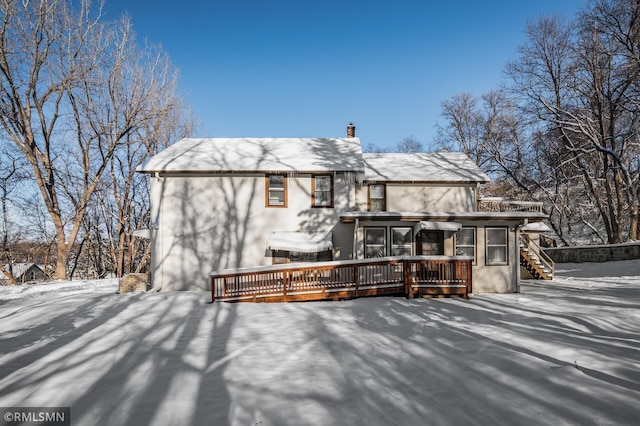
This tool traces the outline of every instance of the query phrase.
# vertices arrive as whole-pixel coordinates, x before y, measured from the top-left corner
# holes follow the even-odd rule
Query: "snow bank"
[[[32,284],[10,285],[0,286],[0,300],[8,300],[28,297],[55,296],[53,295],[64,293],[68,295],[72,294],[105,292],[115,292],[118,288],[118,278],[113,279],[95,280],[61,281],[55,281]]]
[[[28,297],[0,302],[0,397],[4,406],[71,406],[72,425],[196,425],[200,424],[269,425],[331,424],[404,425],[488,425],[635,424],[640,416],[640,273],[623,277],[616,273],[638,271],[637,264],[617,265],[604,276],[580,278],[588,266],[562,265],[555,282],[524,281],[521,294],[481,295],[469,299],[408,299],[388,297],[334,302],[275,304],[209,304],[208,292],[176,292],[116,295],[106,286],[92,293],[49,292],[45,297]]]

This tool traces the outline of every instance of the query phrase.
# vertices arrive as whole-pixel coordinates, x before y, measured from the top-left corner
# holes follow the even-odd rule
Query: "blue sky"
[[[353,121],[363,143],[389,148],[411,134],[427,146],[436,134],[441,102],[460,92],[480,95],[498,87],[502,80],[505,63],[517,57],[516,48],[525,41],[525,25],[538,17],[555,13],[570,19],[587,0],[384,1],[374,0],[297,0],[228,0],[224,1],[106,0],[105,13],[110,20],[126,12],[131,18],[139,38],[162,45],[181,72],[180,84],[186,101],[192,106],[202,123],[196,137],[343,137],[348,122]]]

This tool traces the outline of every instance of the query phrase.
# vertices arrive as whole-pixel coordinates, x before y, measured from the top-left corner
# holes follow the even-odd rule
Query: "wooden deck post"
[[[287,287],[289,279],[289,271],[284,270],[286,271],[283,271],[282,284],[283,282],[283,302],[287,302]]]
[[[464,261],[466,268],[466,286],[467,286],[465,295],[464,296],[465,299],[468,299],[468,295],[472,292],[472,264],[471,260],[467,260],[465,261]]]
[[[411,265],[409,260],[403,260],[402,263],[403,273],[403,277],[405,292],[405,297],[413,299],[413,292],[411,284]]]

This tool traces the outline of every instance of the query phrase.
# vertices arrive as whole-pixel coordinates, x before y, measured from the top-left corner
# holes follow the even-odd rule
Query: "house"
[[[7,271],[11,271],[13,275],[18,283],[25,283],[30,282],[39,281],[43,280],[45,275],[44,270],[44,265],[37,265],[33,263],[15,263],[11,265],[4,265],[4,269]],[[0,280],[8,282],[10,281],[0,273]]]
[[[188,289],[209,289],[209,276],[212,271],[300,261],[342,260],[417,254],[450,256],[465,255],[473,257],[473,292],[516,292],[520,277],[519,227],[546,217],[541,211],[483,211],[478,187],[490,179],[463,153],[441,152],[426,154],[363,154],[354,126],[349,125],[346,138],[185,138],[151,158],[139,171],[151,175],[151,279],[153,287],[171,290]]]

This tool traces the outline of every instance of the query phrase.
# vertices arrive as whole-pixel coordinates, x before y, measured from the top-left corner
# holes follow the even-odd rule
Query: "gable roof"
[[[460,152],[447,152],[443,151],[434,153],[413,153],[409,154],[399,153],[369,153],[363,154],[365,166],[365,181],[372,181],[421,182],[425,181],[434,182],[489,182],[490,178],[466,155]]]
[[[359,138],[187,138],[181,140],[154,156],[146,163],[137,169],[141,172],[284,172],[363,171],[364,167],[360,142]]]
[[[40,272],[44,272],[44,265],[39,265],[32,263],[14,263],[11,268],[13,273],[14,278],[19,279],[27,272],[33,267],[34,267],[40,270]],[[3,266],[6,271],[9,271],[9,264],[4,264]],[[0,279],[6,278],[0,273]]]

